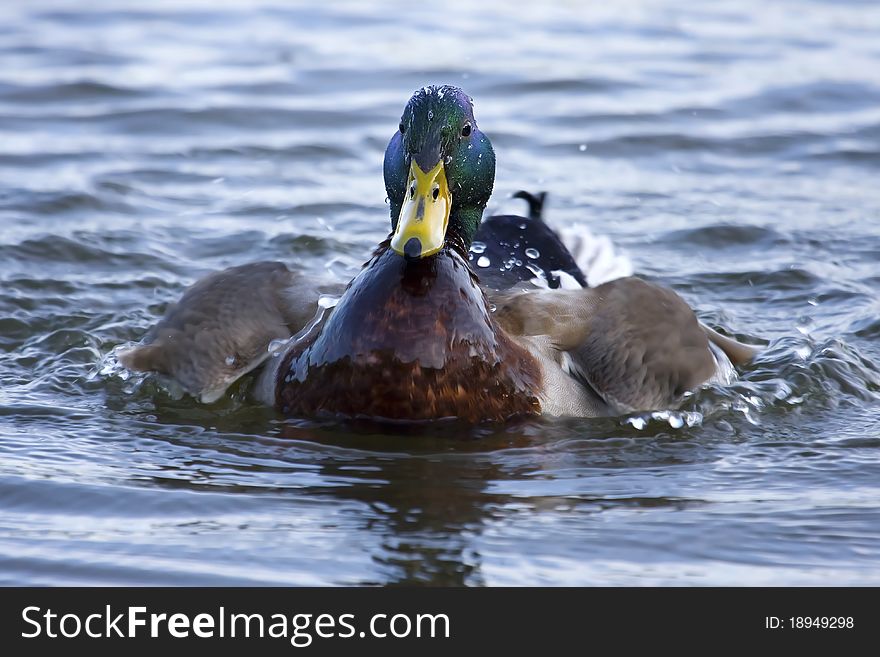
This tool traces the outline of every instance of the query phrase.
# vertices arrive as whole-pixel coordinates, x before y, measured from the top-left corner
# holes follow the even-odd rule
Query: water
[[[399,4],[248,2],[53,3],[27,1],[0,5],[0,492],[0,583],[43,584],[880,584],[880,266],[880,6],[865,1],[535,3],[510,11],[501,2],[455,4],[441,16]],[[679,412],[599,420],[543,419],[494,430],[439,426],[427,435],[383,436],[364,428],[291,422],[248,402],[241,386],[214,405],[203,405],[113,366],[112,348],[138,339],[185,287],[212,269],[272,258],[344,280],[354,273],[389,226],[380,161],[411,91],[435,81],[460,84],[476,99],[477,118],[499,153],[493,211],[526,211],[510,194],[520,189],[549,191],[548,217],[560,227],[587,226],[629,254],[638,273],[677,289],[706,321],[745,338],[767,339],[770,347],[736,384],[699,391]]]

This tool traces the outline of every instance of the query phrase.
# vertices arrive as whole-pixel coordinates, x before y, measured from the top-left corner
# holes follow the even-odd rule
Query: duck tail
[[[701,322],[700,325],[703,330],[711,342],[723,351],[735,366],[741,366],[750,363],[762,350],[758,347],[742,343],[726,336],[722,335]]]
[[[546,192],[540,192],[535,195],[523,190],[520,190],[513,194],[513,198],[518,198],[526,201],[529,207],[528,218],[533,221],[538,221],[543,222],[543,208],[547,194]]]

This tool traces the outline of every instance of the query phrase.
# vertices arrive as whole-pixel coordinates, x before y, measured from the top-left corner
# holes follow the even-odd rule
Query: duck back
[[[485,297],[462,255],[449,246],[432,258],[409,261],[390,250],[385,242],[351,284],[322,326],[286,355],[277,380],[276,399],[281,412],[294,416],[336,415],[407,420],[424,420],[455,417],[472,422],[505,420],[513,416],[541,413],[536,391],[540,390],[540,369],[535,359],[506,335],[492,320]]]

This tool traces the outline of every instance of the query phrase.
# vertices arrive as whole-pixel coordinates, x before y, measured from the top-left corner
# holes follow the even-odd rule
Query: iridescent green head
[[[393,232],[391,246],[394,251],[410,259],[427,257],[439,252],[447,243],[465,254],[472,241],[493,188],[495,171],[495,157],[491,142],[479,129],[474,118],[472,101],[460,88],[445,85],[424,87],[414,93],[403,112],[398,131],[391,139],[385,153],[384,168],[385,185],[390,202]]]

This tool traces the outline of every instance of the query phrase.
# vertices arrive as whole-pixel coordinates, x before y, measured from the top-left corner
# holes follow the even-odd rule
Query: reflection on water
[[[137,9],[121,1],[81,7],[41,0],[0,6],[0,324],[0,582],[23,584],[877,584],[880,360],[880,195],[873,181],[880,161],[880,10],[865,3],[723,2],[697,7],[675,2],[545,3],[511,12],[496,3],[454,4],[441,23],[399,7],[347,4],[154,2]],[[676,412],[597,420],[543,418],[500,428],[445,424],[408,430],[376,425],[288,421],[247,401],[248,380],[213,405],[201,405],[149,377],[129,375],[115,363],[114,348],[138,339],[186,286],[211,269],[272,258],[346,282],[388,230],[381,156],[410,92],[425,83],[464,85],[498,154],[498,179],[490,211],[524,211],[515,190],[549,191],[549,221],[606,235],[631,256],[637,272],[679,290],[708,324],[769,346],[735,384],[699,390]]]

